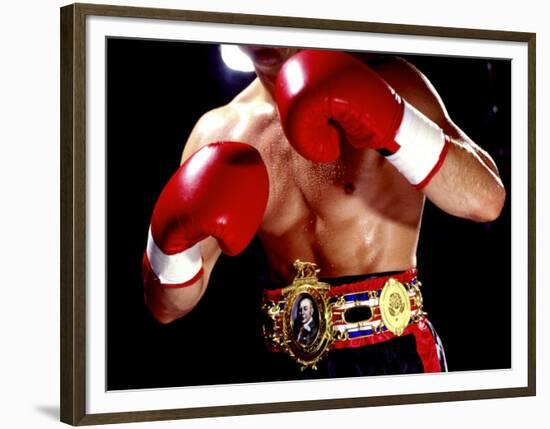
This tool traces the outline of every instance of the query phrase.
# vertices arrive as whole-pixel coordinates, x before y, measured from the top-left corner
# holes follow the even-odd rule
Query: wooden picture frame
[[[536,393],[535,256],[535,154],[535,84],[535,34],[477,29],[468,29],[285,17],[83,4],[73,4],[61,8],[61,269],[61,421],[73,425],[84,425],[206,417],[317,410],[479,399],[530,396]],[[525,79],[522,89],[526,99],[526,145],[517,149],[525,153],[528,167],[525,171],[526,187],[520,190],[525,193],[526,203],[525,225],[527,252],[526,277],[522,291],[527,311],[515,316],[525,319],[525,349],[521,350],[525,358],[525,381],[504,387],[426,392],[401,395],[387,394],[327,398],[310,400],[297,400],[184,407],[96,412],[89,409],[90,387],[87,381],[88,366],[87,361],[91,346],[87,336],[90,330],[89,321],[90,288],[87,263],[90,250],[88,193],[90,185],[87,174],[89,170],[88,111],[90,83],[88,74],[89,60],[87,24],[89,17],[96,17],[165,23],[218,24],[239,27],[271,27],[283,32],[287,29],[319,30],[327,34],[338,33],[402,36],[416,40],[420,38],[441,38],[450,40],[512,42],[525,52],[526,62]]]

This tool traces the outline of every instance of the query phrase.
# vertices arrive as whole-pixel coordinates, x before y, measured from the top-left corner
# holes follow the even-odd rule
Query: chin
[[[291,55],[297,51],[297,49],[285,48],[277,48],[258,46],[242,46],[241,48],[251,59],[256,66],[263,69],[280,67]]]

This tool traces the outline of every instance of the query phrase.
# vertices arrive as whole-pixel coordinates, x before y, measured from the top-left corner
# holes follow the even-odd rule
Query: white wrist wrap
[[[165,254],[155,243],[151,233],[151,228],[149,228],[148,239],[146,251],[151,268],[162,284],[179,284],[184,283],[190,280],[198,274],[202,267],[202,260],[200,250],[200,243],[196,244],[183,252],[172,255]]]
[[[445,145],[445,137],[443,131],[434,123],[428,119],[414,107],[403,100],[404,104],[404,112],[402,121],[394,140],[400,145],[400,149],[394,154],[386,157],[412,185],[418,185],[427,178],[438,163],[440,156]]]

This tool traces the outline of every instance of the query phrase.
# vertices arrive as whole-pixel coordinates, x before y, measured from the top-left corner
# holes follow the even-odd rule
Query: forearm
[[[182,289],[174,288],[166,288],[154,282],[145,285],[145,302],[150,312],[157,321],[163,324],[167,324],[182,317],[191,311],[198,303],[204,292],[206,283],[202,277],[194,283]]]
[[[221,252],[215,239],[209,238],[201,241],[201,255],[203,262],[201,276],[191,283],[187,284],[183,287],[170,287],[170,285],[163,284],[152,276],[146,277],[144,286],[145,302],[152,315],[161,323],[166,324],[184,316],[192,310],[198,303],[206,290],[210,276],[216,261]]]
[[[466,139],[451,138],[448,152],[442,167],[426,187],[421,189],[429,200],[444,211],[452,215],[480,222],[485,222],[494,220],[499,216],[505,201],[506,193],[495,165],[490,156]]]

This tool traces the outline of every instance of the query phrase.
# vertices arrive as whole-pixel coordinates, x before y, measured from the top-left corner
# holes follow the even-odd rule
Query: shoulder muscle
[[[228,129],[235,114],[231,105],[226,105],[209,111],[202,115],[196,123],[187,140],[182,155],[181,164],[192,154],[204,146],[210,143],[222,140],[228,135]]]

